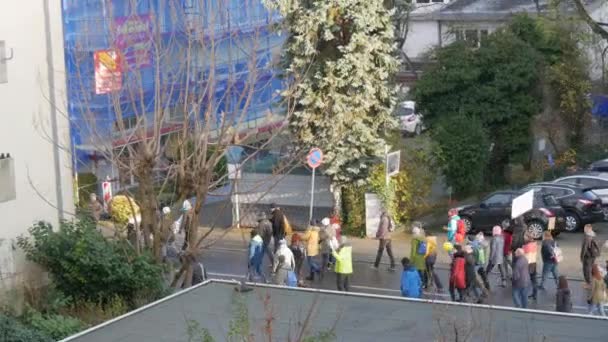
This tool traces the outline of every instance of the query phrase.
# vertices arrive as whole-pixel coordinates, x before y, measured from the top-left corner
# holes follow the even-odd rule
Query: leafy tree
[[[525,40],[531,37],[508,27],[491,35],[483,41],[479,48],[458,42],[435,51],[437,63],[423,75],[414,90],[414,97],[419,107],[425,114],[425,120],[433,130],[446,118],[465,116],[477,119],[487,133],[487,137],[495,146],[492,152],[491,165],[495,175],[502,175],[505,165],[512,162],[527,162],[529,147],[532,140],[529,127],[533,116],[540,111],[540,98],[538,88],[538,83],[543,63],[542,55]],[[475,147],[463,147],[462,152],[454,151],[456,157],[464,155]],[[466,179],[461,182],[454,179],[452,174],[451,180],[459,184],[451,184],[458,188],[467,183]],[[443,124],[445,129],[446,122],[454,122],[448,119]],[[442,165],[442,169],[448,169],[448,165]],[[535,32],[524,31],[530,35]],[[478,142],[471,140],[467,140],[474,144]]]
[[[453,187],[456,194],[465,195],[478,191],[482,184],[480,180],[484,178],[489,158],[489,149],[490,145],[487,133],[481,120],[474,116],[456,115],[451,117],[444,117],[438,121],[433,131],[434,151],[448,183]]]
[[[314,146],[322,148],[326,156],[326,174],[330,176],[336,188],[352,183],[365,183],[371,168],[384,153],[383,132],[394,127],[395,123],[391,117],[395,93],[389,82],[398,65],[393,45],[393,26],[390,13],[380,1],[342,0],[266,0],[267,6],[278,10],[285,19],[284,24],[288,34],[283,53],[286,79],[299,84],[296,88],[282,93],[296,110],[290,119],[290,127],[297,146],[304,151]]]

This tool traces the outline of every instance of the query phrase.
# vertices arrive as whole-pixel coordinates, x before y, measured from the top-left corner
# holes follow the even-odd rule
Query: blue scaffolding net
[[[128,129],[139,123],[140,118],[162,110],[168,113],[162,132],[168,133],[177,126],[170,120],[183,118],[186,112],[196,120],[202,120],[210,114],[241,122],[252,128],[270,113],[281,115],[277,92],[282,86],[276,67],[283,39],[271,29],[280,19],[278,14],[269,12],[259,0],[63,0],[63,9],[68,105],[77,166],[91,160],[91,153],[99,148],[91,141],[101,138],[110,143],[110,148],[130,142],[116,135],[117,127]],[[194,99],[198,104],[195,115],[189,112],[188,105]]]

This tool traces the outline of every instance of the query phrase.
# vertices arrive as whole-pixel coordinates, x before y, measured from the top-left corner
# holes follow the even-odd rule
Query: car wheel
[[[472,219],[468,217],[462,217],[461,219],[464,221],[466,229],[466,233],[468,234],[473,232],[472,223]]]
[[[579,228],[580,224],[580,220],[576,214],[572,212],[567,212],[565,218],[565,227],[564,227],[567,232],[576,232]]]
[[[532,221],[527,223],[527,232],[533,239],[538,240],[542,238],[544,229],[544,225],[541,222],[537,221]]]
[[[417,125],[415,128],[415,135],[420,135],[422,131],[421,125]]]

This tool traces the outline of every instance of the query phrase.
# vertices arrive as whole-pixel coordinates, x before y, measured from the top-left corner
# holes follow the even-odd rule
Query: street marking
[[[377,291],[387,292],[400,293],[400,290],[385,288],[374,287],[359,285],[352,285],[349,287],[357,289]],[[246,275],[240,275],[228,273],[222,273],[208,272],[208,276],[213,276],[233,278],[246,278]],[[449,294],[426,292],[423,293],[427,294],[439,296],[444,297],[449,297]]]

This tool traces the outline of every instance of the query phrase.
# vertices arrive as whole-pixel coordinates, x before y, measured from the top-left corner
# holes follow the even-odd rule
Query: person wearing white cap
[[[326,217],[320,221],[322,226],[320,233],[321,249],[322,260],[321,267],[321,273],[320,275],[323,279],[325,270],[331,270],[331,265],[335,263],[332,253],[332,249],[338,247],[338,243],[336,239],[336,234],[335,230],[330,223],[330,219]]]
[[[184,243],[181,250],[185,250],[188,246],[191,226],[193,218],[192,217],[192,205],[189,200],[184,200],[181,211],[182,211],[182,216],[180,219],[179,233],[185,233]]]

